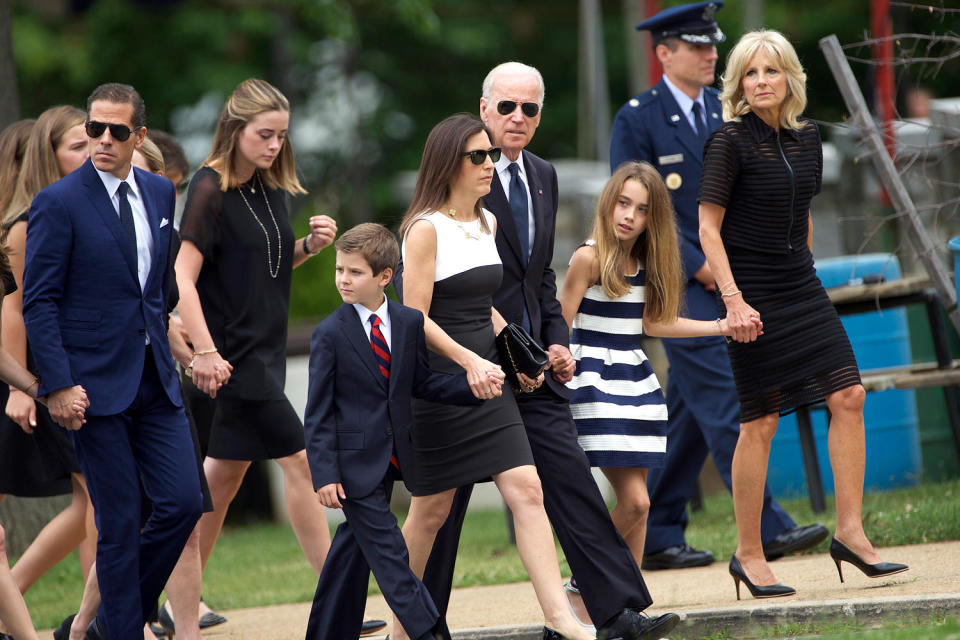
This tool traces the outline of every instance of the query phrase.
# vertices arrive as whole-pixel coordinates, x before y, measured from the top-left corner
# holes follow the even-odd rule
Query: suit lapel
[[[528,187],[533,205],[533,210],[535,235],[531,247],[531,261],[533,256],[543,245],[546,240],[545,235],[547,227],[545,220],[545,208],[542,179],[537,170],[529,160],[529,156],[524,151],[523,154],[525,171],[528,179]]]
[[[719,100],[710,92],[705,90],[704,94],[707,116],[707,127],[708,135],[721,126],[722,122],[722,106]]]
[[[146,281],[148,286],[156,275],[160,264],[166,262],[166,251],[168,244],[161,241],[159,206],[153,196],[152,191],[147,188],[147,179],[137,179],[137,184],[147,216],[148,223],[153,242],[152,260],[148,277]],[[140,169],[134,168],[135,175],[139,176]]]
[[[390,324],[390,341],[391,349],[390,353],[391,361],[391,378],[397,372],[403,371],[403,366],[405,365],[406,351],[403,347],[407,324],[405,315],[398,304],[391,300],[388,300],[388,309]],[[394,389],[400,385],[390,385],[389,393],[392,394]]]
[[[660,104],[663,111],[664,120],[667,126],[672,127],[676,139],[685,148],[698,165],[702,165],[703,146],[686,116],[681,110],[669,88],[662,78],[657,87],[659,93],[662,97]],[[714,119],[708,115],[708,120]]]
[[[503,190],[499,175],[495,172],[491,184],[491,190],[484,198],[484,206],[496,215],[498,226],[497,234],[502,234],[507,244],[512,250],[522,266],[523,263],[517,228],[513,218],[513,213],[506,195]]]
[[[379,370],[368,337],[356,311],[350,304],[343,304],[340,309],[344,333],[351,344],[357,352],[359,358],[385,391],[387,389],[387,382]]]
[[[108,193],[102,181],[93,166],[92,161],[88,159],[84,166],[84,181],[87,191],[87,195],[97,213],[116,241],[121,253],[128,265],[130,274],[139,285],[137,274],[136,255],[131,255],[127,248],[127,238],[119,219],[119,215],[113,206]]]

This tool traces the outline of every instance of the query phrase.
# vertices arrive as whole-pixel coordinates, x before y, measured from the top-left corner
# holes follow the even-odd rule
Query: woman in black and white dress
[[[413,200],[401,226],[404,266],[403,303],[423,312],[432,369],[453,373],[465,371],[474,394],[488,401],[479,407],[455,407],[414,400],[413,446],[415,454],[414,494],[403,530],[413,571],[421,578],[438,529],[444,524],[457,487],[492,478],[514,515],[518,550],[532,581],[545,618],[544,638],[593,638],[570,615],[562,589],[552,532],[543,506],[542,491],[517,405],[510,389],[502,386],[503,374],[496,362],[495,333],[507,324],[493,307],[492,296],[501,283],[502,265],[495,245],[496,217],[480,207],[480,199],[489,192],[495,162],[501,150],[492,148],[489,133],[481,122],[467,115],[455,115],[437,124],[427,139]],[[407,637],[396,620],[390,637],[399,640]],[[542,374],[537,380],[522,380],[531,389],[542,383]]]

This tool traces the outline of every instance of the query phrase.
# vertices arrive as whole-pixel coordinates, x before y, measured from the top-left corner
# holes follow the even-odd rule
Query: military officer
[[[636,25],[637,30],[648,30],[664,74],[656,86],[628,101],[615,115],[610,146],[611,171],[626,161],[645,160],[657,168],[671,193],[679,227],[682,264],[687,275],[686,314],[695,319],[714,319],[717,315],[714,279],[700,246],[697,194],[702,165],[702,149],[711,132],[723,123],[718,91],[713,88],[717,52],[715,47],[726,39],[714,18],[724,2],[714,0],[671,7]],[[686,505],[693,492],[708,451],[713,457],[724,483],[730,488],[732,458],[739,433],[739,404],[724,342],[719,336],[690,339],[667,339],[663,341],[671,367],[666,392],[669,416],[667,453],[664,467],[650,470],[648,482],[651,503],[642,569],[649,570],[702,566],[714,561],[713,553],[688,546],[683,533],[687,523]],[[816,545],[829,533],[823,525],[798,526],[766,490],[761,526],[765,553],[769,560]]]

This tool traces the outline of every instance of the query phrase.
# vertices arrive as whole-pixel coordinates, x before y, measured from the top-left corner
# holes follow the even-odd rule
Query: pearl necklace
[[[480,240],[482,235],[472,233],[470,230],[464,227],[464,223],[460,221],[456,218],[456,209],[451,208],[447,211],[449,216],[460,230],[464,233],[464,237],[467,239],[471,239]]]
[[[274,267],[271,258],[271,244],[267,229],[257,216],[244,194],[243,195],[242,186],[238,187],[238,191],[251,214],[264,233],[267,249],[267,260],[268,272],[273,279],[276,279],[279,272],[280,263],[282,256],[282,242],[278,225],[262,182],[259,172],[257,171],[256,176],[260,185],[261,191],[276,232],[278,240],[277,262]],[[255,187],[250,186],[251,194],[256,193]]]

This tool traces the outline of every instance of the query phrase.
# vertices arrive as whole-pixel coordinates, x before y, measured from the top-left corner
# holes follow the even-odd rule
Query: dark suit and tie
[[[411,489],[414,467],[412,459],[410,397],[454,404],[477,404],[464,375],[435,374],[428,367],[422,313],[389,300],[381,309],[387,310],[387,318],[345,303],[315,328],[311,343],[310,378],[305,423],[307,453],[315,488],[340,482],[347,498],[340,500],[347,521],[338,528],[320,576],[306,635],[307,640],[359,637],[371,569],[386,600],[411,638],[430,637],[440,615],[428,593],[409,567],[406,545],[389,506],[393,482],[398,471]]]
[[[86,390],[90,402],[84,426],[71,432],[95,510],[98,529],[97,572],[102,600],[96,623],[102,636],[121,640],[142,636],[142,629],[201,512],[201,492],[192,438],[182,407],[179,386],[166,335],[167,294],[171,284],[170,254],[175,193],[169,180],[131,167],[124,181],[107,172],[99,172],[90,159],[81,168],[40,192],[30,208],[24,279],[24,320],[41,379],[41,395],[67,392],[77,384]],[[140,485],[154,506],[141,534]],[[132,144],[115,142],[122,152],[132,154]]]

